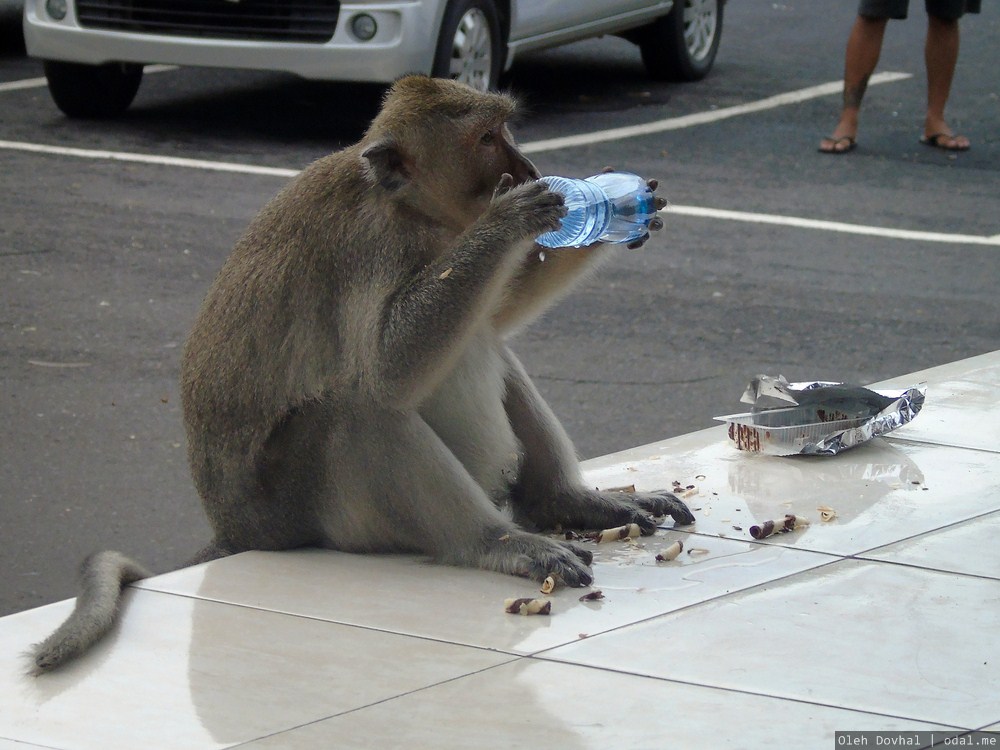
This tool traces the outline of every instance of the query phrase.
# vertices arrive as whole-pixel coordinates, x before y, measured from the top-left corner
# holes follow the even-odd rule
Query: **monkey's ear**
[[[368,146],[362,153],[362,158],[367,161],[370,172],[381,186],[390,191],[394,191],[402,187],[408,182],[410,175],[403,153],[394,140],[387,138]]]

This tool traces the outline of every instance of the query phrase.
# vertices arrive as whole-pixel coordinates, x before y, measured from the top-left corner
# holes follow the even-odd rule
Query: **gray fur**
[[[542,579],[552,574],[571,587],[591,584],[590,552],[527,530],[563,527],[598,528],[636,521],[647,534],[656,528],[650,516],[670,513],[679,524],[694,520],[685,505],[668,493],[610,494],[584,489],[572,444],[503,338],[565,291],[602,254],[600,248],[549,252],[543,264],[532,238],[557,226],[564,211],[561,198],[533,180],[539,173],[516,147],[504,123],[515,105],[506,96],[480,93],[452,82],[410,76],[396,83],[362,142],[317,161],[289,183],[254,219],[210,289],[184,350],[181,384],[191,470],[216,537],[204,560],[244,550],[278,550],[310,545],[354,552],[424,552],[441,562]],[[120,587],[146,574],[115,555],[88,567],[75,614],[36,651],[36,670],[49,670],[79,653],[106,632],[115,616]]]

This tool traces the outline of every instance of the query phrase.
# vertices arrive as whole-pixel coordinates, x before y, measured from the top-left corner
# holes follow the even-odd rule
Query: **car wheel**
[[[124,112],[134,99],[142,79],[143,66],[138,64],[112,63],[97,66],[49,60],[45,60],[43,64],[50,94],[58,107],[68,116],[74,118],[104,118],[117,116]]]
[[[695,81],[704,78],[712,67],[719,47],[723,23],[723,0],[676,0],[670,13],[642,29],[638,41],[643,61],[651,77],[660,80],[683,81]]]
[[[461,81],[481,91],[493,90],[497,88],[503,60],[503,46],[497,9],[491,0],[450,0],[445,12],[432,70],[432,76]]]

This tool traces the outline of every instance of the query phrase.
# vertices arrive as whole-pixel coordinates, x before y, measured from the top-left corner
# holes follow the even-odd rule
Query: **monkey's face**
[[[469,220],[473,221],[487,208],[495,190],[503,175],[510,174],[515,185],[538,179],[541,175],[535,166],[518,148],[506,122],[492,123],[470,132],[468,152],[472,152],[471,171],[466,167],[465,193],[469,198]]]
[[[541,177],[538,170],[518,149],[507,123],[517,110],[517,102],[507,95],[481,92],[454,81],[413,76],[400,80],[393,86],[366,137],[367,145],[362,153],[371,176],[397,200],[428,217],[462,232],[487,209],[497,186],[504,174],[510,174],[516,185]]]

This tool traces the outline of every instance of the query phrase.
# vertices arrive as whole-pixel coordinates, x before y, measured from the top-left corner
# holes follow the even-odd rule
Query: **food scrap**
[[[556,586],[556,580],[553,575],[549,575],[543,582],[541,588],[541,593],[548,595],[552,593]]]
[[[604,593],[600,590],[593,590],[584,595],[579,597],[579,601],[584,602],[589,602],[596,601],[604,599]]]
[[[751,526],[749,530],[751,535],[755,539],[762,539],[777,533],[782,533],[805,527],[809,525],[808,520],[803,517],[790,514],[786,514],[782,520],[776,521],[770,520],[766,521],[760,525]]]
[[[529,615],[549,615],[551,611],[551,601],[528,598],[509,598],[504,601],[505,612],[512,614]]]
[[[706,548],[689,548],[687,552],[688,556],[699,556],[709,554],[710,550]]]
[[[833,520],[837,517],[836,511],[828,505],[823,505],[816,508],[820,515],[820,517],[823,522],[829,522]]]
[[[657,554],[655,558],[657,562],[668,562],[676,559],[683,550],[683,541],[677,540],[662,551],[661,553]]]
[[[596,542],[601,543],[613,541],[618,541],[635,538],[641,536],[641,530],[638,524],[632,523],[618,527],[607,529],[595,534],[591,537]]]
[[[671,492],[676,496],[682,499],[699,493],[697,488],[694,484],[682,485],[679,481],[675,480],[672,483]]]

